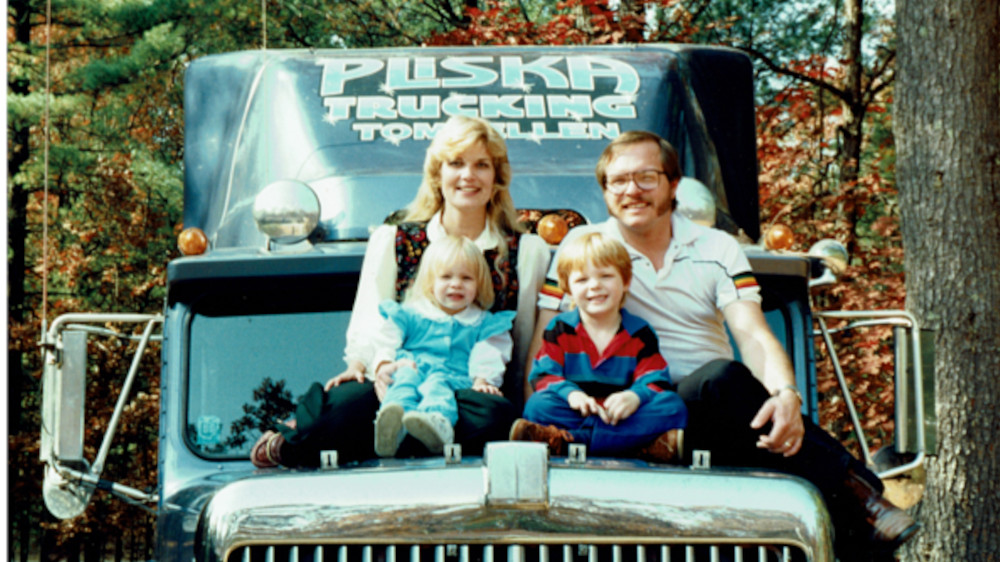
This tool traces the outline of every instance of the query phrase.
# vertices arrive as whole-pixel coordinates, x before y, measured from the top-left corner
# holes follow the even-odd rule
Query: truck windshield
[[[190,447],[201,456],[215,459],[245,457],[259,433],[293,414],[294,405],[312,382],[323,383],[331,376],[344,370],[343,354],[346,331],[350,316],[349,310],[275,312],[257,309],[251,313],[229,314],[226,305],[198,309],[191,317],[189,328],[186,439]]]

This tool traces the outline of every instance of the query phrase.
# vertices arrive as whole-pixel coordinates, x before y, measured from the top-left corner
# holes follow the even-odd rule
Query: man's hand
[[[324,386],[324,390],[328,391],[333,387],[338,386],[342,383],[352,380],[359,382],[364,382],[365,378],[365,366],[357,361],[353,361],[343,372],[329,379]]]
[[[801,449],[804,433],[804,428],[801,412],[801,404],[796,393],[790,392],[781,392],[767,399],[751,422],[751,427],[758,430],[770,421],[772,425],[771,431],[765,435],[761,435],[757,443],[757,447],[765,449],[773,453],[779,453],[787,457],[793,456]]]
[[[605,423],[616,426],[618,422],[627,418],[637,410],[640,404],[640,400],[637,394],[629,389],[611,394],[604,400],[604,408],[607,414],[607,419],[604,419]]]
[[[582,391],[577,390],[570,393],[567,398],[567,402],[571,408],[580,412],[581,416],[585,417],[591,415],[599,415],[607,424],[607,412],[597,403],[596,399],[588,395]]]
[[[502,393],[499,388],[491,384],[484,379],[480,378],[475,378],[473,384],[472,389],[479,392],[498,396],[502,396]]]

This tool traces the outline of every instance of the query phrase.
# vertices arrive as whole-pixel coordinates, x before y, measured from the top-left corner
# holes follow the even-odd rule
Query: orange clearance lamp
[[[794,235],[792,231],[787,225],[781,224],[776,224],[768,229],[765,238],[765,244],[768,249],[777,250],[784,250],[790,248],[794,242]]]
[[[559,244],[568,232],[568,225],[565,219],[558,214],[552,213],[541,218],[537,224],[537,232],[539,236],[549,244],[554,245]]]
[[[186,256],[202,255],[206,252],[208,245],[207,237],[203,231],[196,227],[190,227],[184,229],[178,236],[178,246],[181,252]]]

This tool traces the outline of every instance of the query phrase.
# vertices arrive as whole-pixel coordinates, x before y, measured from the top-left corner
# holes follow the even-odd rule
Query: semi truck
[[[826,320],[845,319],[853,327],[889,322],[897,334],[897,463],[881,472],[885,477],[918,467],[928,449],[926,341],[913,317],[901,311],[848,313],[812,311],[809,291],[829,282],[847,259],[841,246],[824,241],[813,256],[770,250],[760,244],[752,61],[732,49],[686,45],[637,46],[450,48],[345,50],[261,50],[206,56],[192,61],[185,74],[184,229],[178,237],[183,256],[167,264],[167,298],[162,313],[73,313],[57,318],[42,336],[45,359],[41,461],[45,463],[44,501],[57,518],[79,517],[96,493],[112,493],[157,511],[156,558],[164,562],[397,562],[504,562],[831,561],[834,530],[819,491],[801,478],[755,469],[712,466],[710,455],[696,451],[692,466],[668,466],[625,458],[594,458],[578,446],[566,457],[550,457],[544,444],[497,441],[478,451],[449,446],[441,456],[340,463],[336,451],[323,451],[316,469],[254,469],[247,454],[266,424],[280,420],[309,384],[343,370],[344,339],[369,233],[408,204],[421,180],[423,155],[438,126],[453,114],[487,118],[506,138],[513,169],[511,193],[528,231],[550,219],[570,226],[604,220],[608,213],[592,172],[600,152],[611,139],[630,129],[654,130],[677,147],[685,180],[677,210],[743,240],[762,293],[766,318],[792,360],[806,416],[817,419],[815,347],[833,341]],[[121,414],[151,342],[160,348],[158,486],[152,491],[102,479]],[[110,420],[86,420],[87,341],[109,336],[130,340],[134,356]],[[84,429],[98,423],[106,432],[95,458],[84,455]],[[519,407],[523,401],[523,372],[508,372],[502,390]]]

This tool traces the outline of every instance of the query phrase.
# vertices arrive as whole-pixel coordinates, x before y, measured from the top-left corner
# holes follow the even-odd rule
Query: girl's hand
[[[503,395],[499,388],[491,384],[484,379],[480,378],[475,378],[473,384],[472,389],[479,392],[501,396]]]
[[[568,403],[571,408],[580,412],[581,416],[585,417],[591,415],[599,415],[605,422],[607,414],[604,409],[597,403],[596,399],[588,395],[582,391],[572,391],[567,398]]]
[[[324,386],[324,390],[329,391],[332,387],[339,386],[341,383],[353,380],[357,382],[364,382],[366,369],[364,365],[357,361],[353,361],[343,372],[329,379]]]
[[[405,366],[416,369],[416,364],[412,360],[404,359],[391,362],[384,362],[377,366],[375,373],[374,388],[377,398],[381,402],[393,380],[392,376],[398,368]]]
[[[619,422],[627,418],[637,410],[640,404],[640,400],[638,396],[635,392],[628,390],[612,393],[604,400],[604,407],[607,413],[608,419],[604,421],[611,425],[615,425]]]

